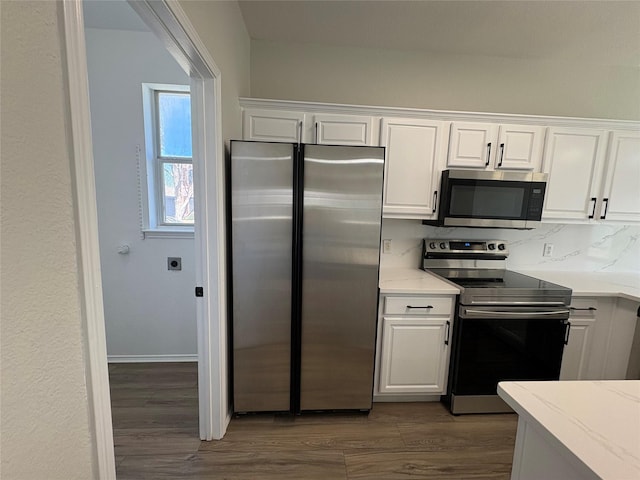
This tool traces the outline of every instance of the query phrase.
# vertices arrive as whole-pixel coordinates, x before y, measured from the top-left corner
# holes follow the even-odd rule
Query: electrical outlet
[[[545,243],[544,245],[543,256],[546,257],[550,257],[553,255],[553,251],[554,245],[551,243]]]
[[[383,253],[387,254],[392,252],[392,243],[391,239],[384,239],[383,242]]]
[[[167,262],[168,266],[168,270],[173,270],[180,271],[181,269],[181,257],[168,257],[168,261]]]

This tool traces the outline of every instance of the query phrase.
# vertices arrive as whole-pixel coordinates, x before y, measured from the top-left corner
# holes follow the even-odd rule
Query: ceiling
[[[248,1],[240,0],[239,4],[250,36],[254,39],[287,42],[299,42],[341,46],[427,51],[435,53],[507,57],[523,59],[566,60],[605,65],[640,66],[640,1],[481,1],[433,0],[411,1],[397,0],[375,1]]]
[[[149,31],[147,26],[125,0],[83,0],[83,10],[85,26],[89,28],[99,28],[120,30],[141,31]]]

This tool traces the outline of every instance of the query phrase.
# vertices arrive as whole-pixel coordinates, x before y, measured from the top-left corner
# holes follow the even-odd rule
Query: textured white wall
[[[241,114],[238,97],[250,96],[250,40],[237,1],[220,1],[180,0],[180,4],[222,73],[221,89],[222,93],[222,130],[223,138],[228,148],[229,139],[242,139]]]
[[[142,108],[142,83],[161,83],[189,85],[190,80],[153,33],[87,28],[86,35],[99,228],[102,277],[108,355],[195,355],[197,351],[196,316],[194,290],[195,284],[194,239],[141,239],[140,231],[136,145],[141,146],[144,163],[144,130]],[[168,256],[182,258],[182,271],[167,271]],[[117,254],[117,247],[122,244],[130,245],[130,254]]]
[[[421,221],[384,219],[382,239],[392,239],[392,253],[380,255],[382,267],[418,267],[421,263],[422,238],[499,239],[509,242],[510,255],[507,261],[508,268],[524,270],[569,271],[640,272],[640,226],[618,225],[584,225],[544,224],[533,230],[488,229],[456,228],[439,228],[421,225]],[[554,243],[553,257],[542,257],[544,243]]]
[[[1,2],[1,95],[2,99],[1,252],[2,317],[1,338],[1,475],[6,480],[58,479],[62,480],[95,478],[95,449],[88,409],[84,330],[80,305],[76,231],[72,192],[70,135],[62,56],[64,41],[59,18],[61,2]]]
[[[416,51],[401,51],[299,44],[253,40],[251,44],[251,93],[253,97],[293,100],[469,111],[625,119],[640,119],[640,68],[607,67],[574,62],[442,54]]]

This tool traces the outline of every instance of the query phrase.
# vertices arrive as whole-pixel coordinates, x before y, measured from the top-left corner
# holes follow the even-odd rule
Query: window
[[[142,228],[145,236],[170,235],[193,232],[194,218],[194,206],[190,93],[187,86],[143,84],[146,161],[144,167],[145,175],[141,175],[146,193],[141,200],[144,219]]]

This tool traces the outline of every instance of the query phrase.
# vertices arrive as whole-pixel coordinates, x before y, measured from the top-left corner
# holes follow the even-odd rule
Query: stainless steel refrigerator
[[[227,170],[230,238],[232,373],[234,412],[286,411],[293,412],[327,410],[370,410],[372,398],[377,310],[384,157],[383,147],[339,146],[233,141]]]

